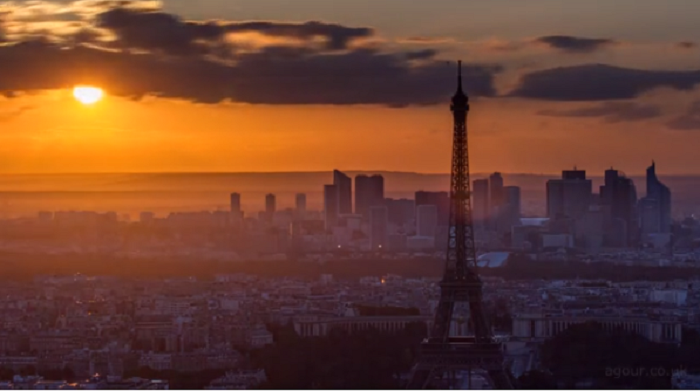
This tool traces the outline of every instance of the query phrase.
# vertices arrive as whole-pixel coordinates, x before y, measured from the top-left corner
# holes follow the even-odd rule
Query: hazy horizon
[[[141,211],[151,211],[163,216],[171,212],[212,210],[228,210],[229,193],[236,192],[242,195],[241,205],[244,210],[255,213],[264,209],[264,196],[269,193],[276,194],[278,210],[293,207],[296,193],[306,193],[310,209],[321,210],[323,206],[323,185],[332,182],[332,170],[311,172],[203,173],[110,173],[0,174],[0,212],[6,216],[27,216],[40,211],[79,210],[112,211],[131,214],[133,219]],[[377,173],[385,176],[385,197],[413,199],[416,191],[448,191],[450,174],[379,171],[343,171],[352,176],[360,173]],[[546,180],[557,177],[561,174],[515,174],[503,173],[505,185],[521,187],[522,194],[523,214],[530,216],[541,216],[545,214],[545,190]],[[674,214],[680,216],[700,213],[694,202],[700,197],[700,176],[693,175],[677,176],[659,174],[660,179],[674,191]],[[644,195],[645,189],[644,177],[640,175],[631,175],[640,197]],[[589,178],[593,180],[594,193],[603,182],[603,176],[589,174]],[[490,174],[471,174],[471,180],[485,178]]]
[[[368,170],[362,170],[330,169],[328,170],[300,170],[284,171],[280,170],[266,171],[235,171],[231,170],[213,171],[140,171],[136,170],[132,171],[68,171],[64,172],[60,171],[48,172],[10,172],[0,173],[0,177],[5,176],[19,176],[23,175],[30,176],[53,175],[115,175],[126,174],[161,175],[216,174],[234,174],[238,175],[269,174],[273,175],[280,174],[320,174],[331,173],[335,170],[348,174],[358,175],[361,174],[381,174],[385,173],[396,174],[439,175],[450,175],[449,171],[441,172],[390,170],[386,169]],[[604,174],[591,174],[591,171],[581,167],[571,167],[552,172],[493,171],[471,172],[470,176],[482,177],[490,175],[497,172],[504,175],[539,176],[560,176],[562,171],[576,169],[586,171],[587,177],[604,177]],[[659,176],[670,177],[693,177],[700,176],[700,172],[687,174],[670,172],[659,174]],[[620,170],[613,166],[612,168],[618,170],[628,176],[632,177],[645,176],[645,170],[637,172]]]

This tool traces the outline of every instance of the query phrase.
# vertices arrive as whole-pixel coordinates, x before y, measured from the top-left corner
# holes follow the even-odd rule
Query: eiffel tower
[[[423,341],[407,389],[458,389],[456,374],[460,372],[468,373],[470,384],[472,375],[476,371],[485,371],[493,389],[513,389],[512,377],[505,367],[502,346],[495,341],[484,314],[482,299],[482,282],[476,271],[476,252],[472,220],[471,199],[466,119],[469,108],[469,100],[462,88],[461,60],[458,64],[458,89],[452,100],[451,109],[454,119],[454,135],[452,155],[450,225],[445,273],[440,284],[441,294],[430,336]],[[474,332],[474,337],[450,337],[450,329],[456,304],[463,303],[468,305],[470,314],[470,324]]]

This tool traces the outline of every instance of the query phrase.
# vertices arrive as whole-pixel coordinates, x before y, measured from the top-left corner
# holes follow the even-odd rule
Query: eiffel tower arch
[[[435,315],[435,320],[429,336],[422,344],[408,384],[408,389],[454,389],[458,387],[457,374],[464,373],[471,374],[482,371],[494,389],[514,389],[514,382],[504,363],[504,355],[502,345],[495,340],[484,313],[482,299],[482,282],[477,272],[476,252],[473,228],[466,119],[469,108],[469,100],[462,88],[461,61],[458,65],[458,89],[452,100],[451,109],[454,119],[454,128],[451,175],[449,237],[444,275],[440,283],[441,294]],[[474,337],[450,337],[450,327],[455,316],[455,307],[460,304],[468,306],[471,324]]]

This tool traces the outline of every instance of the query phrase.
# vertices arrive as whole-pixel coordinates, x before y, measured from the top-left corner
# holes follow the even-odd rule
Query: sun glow
[[[73,95],[76,100],[85,105],[91,105],[96,103],[103,98],[103,93],[102,89],[96,87],[90,86],[75,86],[73,90]]]

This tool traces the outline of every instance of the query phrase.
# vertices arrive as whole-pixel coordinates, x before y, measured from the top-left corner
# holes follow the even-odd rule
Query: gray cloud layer
[[[570,101],[590,101],[632,99],[646,92],[659,87],[667,87],[679,90],[689,90],[700,83],[700,71],[657,71],[632,69],[596,64],[555,68],[533,72],[523,76],[518,87],[509,94],[511,96],[547,100]]]
[[[369,50],[356,50],[341,54],[308,53],[287,48],[270,47],[258,52],[237,55],[235,64],[227,64],[198,57],[163,57],[152,54],[134,54],[79,47],[67,50],[39,40],[0,48],[0,61],[3,65],[3,71],[0,75],[0,91],[15,91],[66,88],[79,83],[93,83],[107,88],[111,94],[134,97],[149,95],[187,99],[204,103],[214,103],[229,99],[237,102],[275,104],[380,104],[394,106],[432,104],[445,101],[455,85],[454,69],[443,62],[430,61],[423,66],[410,66],[406,54],[380,53]],[[466,66],[463,71],[468,93],[477,96],[494,96],[493,79],[498,67]]]
[[[414,51],[386,48],[393,47],[367,43],[376,34],[370,27],[351,27],[316,21],[297,23],[267,21],[217,22],[189,21],[156,8],[146,2],[84,0],[73,3],[80,28],[66,40],[57,40],[47,31],[47,36],[12,38],[13,42],[0,46],[0,92],[11,97],[13,92],[70,87],[78,83],[94,83],[106,87],[111,94],[134,97],[154,95],[211,103],[227,100],[249,103],[278,104],[379,104],[392,106],[423,105],[445,102],[455,86],[454,68],[438,60],[439,52],[430,46]],[[582,65],[536,71],[523,76],[518,86],[505,96],[558,101],[604,101],[630,99],[657,87],[668,87],[687,91],[700,82],[700,71],[649,71],[601,65]],[[493,81],[502,69],[497,65],[467,65],[464,70],[464,86],[471,96],[498,97]],[[566,36],[545,36],[535,41],[566,52],[589,52],[615,42],[611,40]],[[651,107],[607,106],[545,115],[596,116],[611,120],[655,114]],[[259,44],[230,39],[234,34],[253,33],[269,39]]]
[[[561,35],[553,35],[551,36],[546,36],[540,37],[535,40],[536,42],[545,44],[552,48],[571,53],[585,53],[594,51],[604,47],[612,45],[616,43],[613,39],[599,39],[578,37]]]
[[[606,102],[596,106],[566,110],[545,110],[538,112],[539,115],[559,117],[577,117],[600,118],[609,123],[614,123],[626,121],[638,121],[658,117],[662,115],[662,111],[659,107],[652,105],[643,105],[632,102]]]
[[[227,33],[253,32],[268,36],[306,41],[322,39],[327,50],[344,50],[355,40],[374,36],[373,29],[362,27],[356,28],[314,21],[303,23],[290,23],[263,21],[241,22],[199,22],[185,21],[178,16],[162,12],[120,7],[116,7],[99,14],[96,19],[96,27],[106,29],[117,35],[118,39],[117,43],[125,48],[134,48],[148,50],[154,50],[176,55],[201,54],[213,45],[226,45],[224,38]]]
[[[191,22],[158,10],[117,5],[112,2],[100,3],[107,8],[95,13],[92,25],[82,29],[72,38],[73,45],[58,45],[47,39],[32,39],[0,47],[0,63],[4,64],[0,77],[0,90],[11,96],[11,91],[21,91],[66,88],[78,83],[93,83],[104,87],[112,94],[137,98],[150,95],[185,99],[203,103],[214,103],[228,100],[247,103],[270,104],[378,104],[391,106],[424,105],[447,101],[456,84],[455,68],[435,59],[437,51],[430,48],[418,51],[388,51],[355,44],[359,40],[372,37],[375,31],[364,27],[357,28],[319,22],[294,23],[274,22]],[[497,66],[466,65],[463,69],[465,89],[473,96],[495,96],[494,77],[501,69]],[[227,34],[252,32],[280,39],[262,46],[241,48],[227,39]],[[105,43],[105,35],[117,38]]]

